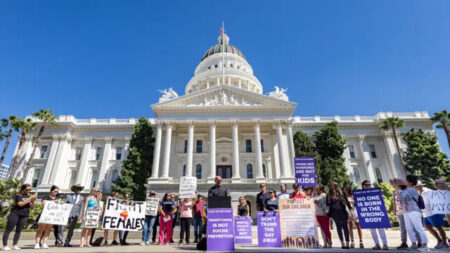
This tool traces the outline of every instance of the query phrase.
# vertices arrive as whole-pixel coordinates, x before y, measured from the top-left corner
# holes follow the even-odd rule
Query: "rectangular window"
[[[264,143],[263,139],[260,140],[261,146],[261,152],[265,153],[264,152]]]
[[[184,142],[184,153],[187,153],[188,142],[186,139]]]
[[[252,151],[252,141],[248,139],[247,139],[245,143],[246,143],[246,151],[247,153],[251,153]]]
[[[352,145],[348,145],[348,146],[350,157],[350,158],[354,159],[352,158],[356,158],[355,153],[354,146]]]
[[[375,149],[375,145],[371,144],[369,146],[370,153],[372,158],[377,158],[376,150]]]
[[[117,147],[116,150],[116,160],[121,160],[122,156],[122,152],[124,150],[120,147]]]
[[[49,146],[43,145],[45,146],[41,146],[40,153],[40,159],[42,159],[46,158],[46,154],[48,147]]]
[[[97,161],[101,159],[102,151],[103,151],[102,147],[97,147],[96,150],[95,156],[95,160],[97,160]]]
[[[82,153],[82,149],[83,148],[80,147],[76,148],[75,153],[75,160],[81,160]]]
[[[202,140],[197,140],[196,151],[196,153],[202,153]]]

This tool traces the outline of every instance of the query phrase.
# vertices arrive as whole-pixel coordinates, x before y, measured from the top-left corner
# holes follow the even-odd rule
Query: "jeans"
[[[180,238],[179,242],[181,243],[183,240],[184,235],[186,235],[185,240],[186,243],[189,243],[190,239],[190,227],[192,222],[192,218],[180,218]]]
[[[152,232],[156,218],[156,216],[148,216],[146,215],[145,217],[143,230],[142,235],[142,242],[148,242],[150,238],[150,233]]]
[[[119,235],[120,243],[122,244],[126,243],[126,241],[129,231],[125,231],[119,230]]]
[[[9,216],[8,216],[6,229],[3,235],[3,247],[7,246],[8,239],[10,232],[12,232],[14,228],[15,227],[17,228],[16,229],[13,241],[13,245],[17,245],[18,241],[19,241],[21,232],[28,219],[28,215],[26,216],[21,216],[13,212],[11,212]]]
[[[347,222],[347,220],[333,219],[333,220],[336,225],[338,235],[341,242],[343,242],[343,237],[342,230],[343,230],[346,242],[349,242],[349,230]]]
[[[157,231],[158,228],[160,224],[159,225],[159,220],[160,216],[158,212],[158,216],[157,214],[153,227],[152,234],[152,242],[154,243],[156,241]]]
[[[200,217],[197,217],[193,218],[194,233],[195,241],[199,241],[202,237],[202,218]]]

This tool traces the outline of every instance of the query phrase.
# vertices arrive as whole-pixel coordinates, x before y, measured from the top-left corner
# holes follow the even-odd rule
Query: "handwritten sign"
[[[67,224],[70,213],[73,206],[72,204],[58,204],[52,201],[46,201],[38,223],[46,224],[61,225],[65,225]]]
[[[431,209],[433,214],[450,214],[450,191],[446,190],[433,190],[432,192],[431,190],[430,201]]]
[[[147,199],[146,200],[146,215],[151,216],[156,216],[157,214],[159,203],[159,199],[157,198],[149,198]]]
[[[356,207],[361,228],[389,228],[390,224],[385,205],[380,188],[370,188],[372,189],[358,190],[354,190],[353,193]]]
[[[141,201],[136,201],[122,200],[114,198],[108,198],[106,202],[104,215],[103,216],[102,223],[103,229],[121,230],[130,231],[137,231],[142,229],[144,224],[146,209],[146,203]]]
[[[185,176],[180,178],[179,194],[179,198],[195,198],[196,196],[197,182],[197,178],[195,177]]]
[[[86,211],[84,225],[83,223],[84,228],[97,228],[99,223],[101,209],[99,208],[94,208],[96,207],[88,209]]]
[[[306,187],[315,186],[317,183],[316,175],[315,162],[315,158],[313,157],[296,157],[294,160],[295,173],[296,181],[300,186],[308,186]]]

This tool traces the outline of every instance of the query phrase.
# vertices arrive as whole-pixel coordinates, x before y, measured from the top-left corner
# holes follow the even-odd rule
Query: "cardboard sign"
[[[279,213],[273,212],[266,213],[262,211],[257,211],[257,219],[258,241],[258,247],[281,247],[281,241],[280,220]]]
[[[146,215],[151,216],[157,216],[158,209],[159,205],[159,199],[157,198],[149,198],[147,199],[146,200]]]
[[[251,217],[235,217],[235,243],[238,244],[251,244],[252,242],[252,221]]]
[[[103,229],[121,230],[130,231],[137,231],[142,229],[144,224],[146,209],[146,203],[141,201],[136,201],[122,200],[114,198],[108,198],[105,205],[105,209],[102,221],[102,225]]]
[[[187,198],[195,198],[196,196],[197,182],[197,178],[195,177],[191,177],[185,176],[180,178],[179,197],[180,199]]]
[[[390,224],[381,190],[380,188],[370,188],[372,189],[356,190],[353,191],[353,195],[356,207],[361,228],[389,228]]]
[[[61,225],[67,225],[68,220],[71,210],[73,206],[72,204],[58,204],[52,201],[45,201],[45,204],[39,219],[38,223],[46,224]]]
[[[99,223],[101,209],[99,208],[95,208],[95,207],[86,210],[85,219],[83,226],[85,228],[97,228]]]
[[[319,248],[319,241],[316,224],[315,209],[314,199],[285,199],[279,201],[280,221],[281,233],[282,247],[289,248]]]
[[[446,190],[432,190],[430,195],[430,203],[431,209],[433,214],[450,214],[450,191]]]
[[[317,183],[316,175],[315,162],[315,158],[313,157],[296,157],[294,160],[295,173],[296,181],[300,186],[308,186],[306,187],[315,186]]]
[[[207,210],[207,251],[234,251],[235,247],[234,242],[234,231],[233,212],[231,208],[213,208]]]

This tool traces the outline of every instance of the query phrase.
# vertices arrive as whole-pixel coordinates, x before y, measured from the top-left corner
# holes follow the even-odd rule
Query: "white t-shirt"
[[[423,191],[422,191],[421,195],[424,201],[425,207],[425,209],[422,209],[424,219],[426,217],[432,216],[433,214],[431,208],[430,198],[432,193],[432,190],[429,189],[425,187],[423,187]]]
[[[289,199],[289,193],[287,192],[285,193],[279,193],[277,196],[277,198],[281,200],[282,199]]]

